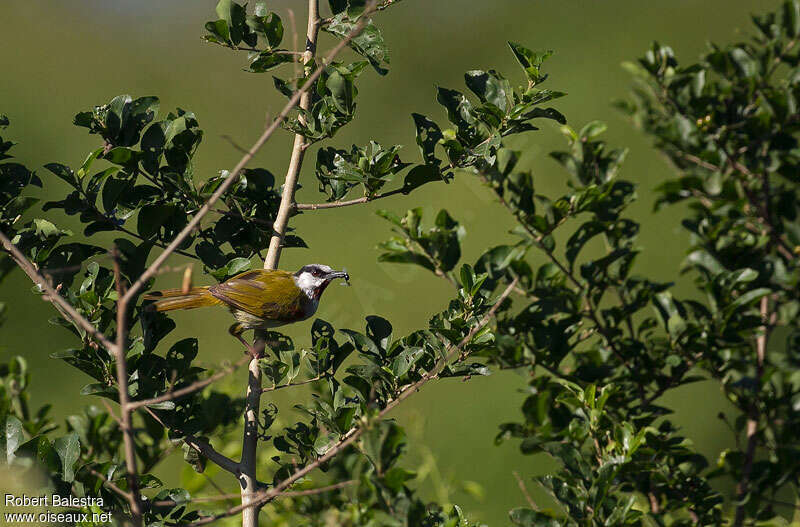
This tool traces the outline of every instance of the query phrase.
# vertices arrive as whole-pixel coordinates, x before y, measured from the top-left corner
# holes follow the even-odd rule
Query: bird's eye
[[[311,273],[314,277],[318,277],[322,275],[321,274],[320,270],[316,269],[315,269],[311,271]]]

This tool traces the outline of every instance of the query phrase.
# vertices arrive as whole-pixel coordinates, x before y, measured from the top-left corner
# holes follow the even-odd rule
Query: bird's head
[[[349,281],[349,274],[345,271],[337,271],[326,265],[318,264],[310,264],[304,266],[293,275],[297,286],[307,294],[311,299],[318,300],[324,290],[331,281],[338,278],[342,278],[346,281]]]

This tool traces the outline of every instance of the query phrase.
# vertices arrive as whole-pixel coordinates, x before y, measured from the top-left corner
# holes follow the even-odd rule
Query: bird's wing
[[[262,319],[292,321],[302,316],[302,307],[299,292],[291,274],[281,271],[248,271],[209,289],[212,295],[232,307],[246,312]]]

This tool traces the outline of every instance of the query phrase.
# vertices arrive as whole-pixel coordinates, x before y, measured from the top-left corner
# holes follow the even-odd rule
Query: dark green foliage
[[[379,143],[371,142],[366,147],[360,148],[354,145],[349,153],[345,151],[328,148],[319,150],[317,156],[317,177],[320,182],[320,190],[329,195],[329,201],[334,201],[343,198],[351,189],[359,184],[363,186],[364,194],[367,198],[372,198],[385,184],[393,179],[395,175],[406,168],[408,164],[401,162],[398,153],[401,147],[397,145],[384,149]]]
[[[402,218],[388,211],[380,210],[377,214],[394,224],[399,229],[395,229],[400,235],[380,244],[379,248],[385,251],[379,258],[380,261],[399,263],[413,263],[422,266],[443,276],[454,268],[461,256],[460,241],[465,235],[465,230],[443,209],[437,214],[434,227],[427,231],[422,228],[422,209],[418,208],[406,212]]]
[[[293,117],[285,121],[282,125],[287,129],[305,136],[309,141],[314,142],[333,137],[337,130],[352,120],[356,107],[355,99],[358,93],[354,83],[367,65],[364,60],[346,65],[336,62],[327,65],[311,91],[310,103],[308,111],[296,107]],[[276,79],[275,83],[281,92],[292,93],[287,82]]]
[[[721,453],[717,469],[709,475],[737,480],[735,522],[751,518],[774,522],[777,514],[789,514],[776,503],[776,493],[800,474],[796,441],[798,388],[788,358],[792,353],[792,336],[798,332],[797,313],[800,271],[796,252],[800,243],[797,204],[800,168],[797,102],[800,92],[797,74],[798,1],[786,0],[781,11],[754,17],[755,35],[749,41],[723,47],[713,47],[695,64],[681,66],[670,48],[655,44],[632,70],[638,80],[634,100],[620,105],[655,141],[677,169],[678,177],[660,185],[657,207],[686,200],[691,210],[682,225],[691,233],[692,245],[684,265],[708,300],[705,305],[694,302],[662,302],[660,316],[669,322],[671,341],[684,345],[696,340],[693,363],[708,377],[719,381],[725,394],[741,414],[727,417],[740,447]]]
[[[555,507],[523,506],[509,512],[515,526],[783,525],[794,509],[782,506],[782,493],[795,493],[800,467],[797,443],[800,351],[798,176],[800,3],[787,0],[780,12],[753,18],[758,32],[750,42],[711,48],[697,64],[682,68],[669,48],[655,44],[633,69],[638,81],[634,99],[620,105],[673,162],[678,177],[660,185],[656,208],[685,200],[691,245],[683,271],[694,278],[701,296],[676,299],[670,285],[636,274],[638,222],[628,214],[637,189],[620,175],[627,150],[609,147],[601,138],[606,126],[596,121],[574,129],[549,103],[565,94],[544,88],[544,62],[551,54],[508,43],[524,77],[520,88],[494,70],[467,71],[464,82],[472,95],[441,87],[435,93],[449,124],[413,113],[421,161],[413,166],[399,159],[400,146],[322,147],[317,151],[316,173],[321,193],[331,202],[343,201],[357,187],[361,202],[407,194],[430,182],[477,177],[507,210],[514,225],[510,240],[486,249],[471,266],[461,260],[465,229],[443,208],[426,228],[421,207],[399,215],[379,210],[397,234],[379,246],[381,262],[416,264],[455,286],[450,304],[433,309],[427,325],[400,336],[383,316],[367,315],[363,329],[339,329],[318,318],[300,343],[274,331],[267,334],[268,354],[259,363],[269,391],[307,386],[311,393],[295,398],[294,413],[266,403],[258,422],[258,472],[264,489],[280,484],[304,467],[321,465],[296,485],[343,483],[327,492],[270,502],[274,522],[318,525],[473,526],[458,506],[425,503],[414,492],[416,474],[400,464],[411,441],[385,413],[424,384],[517,368],[529,376],[518,422],[502,423],[495,442],[515,441],[524,454],[546,453],[560,463],[554,474],[532,478],[551,495]],[[172,240],[230,173],[197,182],[192,162],[203,135],[195,115],[181,109],[158,120],[158,98],[122,96],[75,117],[75,123],[103,139],[77,169],[53,162],[44,168],[70,186],[63,200],[46,203],[41,212],[59,208],[85,225],[80,237],[44,218],[26,218],[36,201],[28,191],[44,182],[22,165],[7,161],[12,143],[0,139],[0,227],[75,308],[110,339],[117,333],[117,286],[111,256],[128,283],[142,275],[149,257]],[[28,407],[26,362],[16,357],[0,367],[0,417],[3,463],[24,470],[44,468],[50,488],[77,496],[103,496],[117,515],[129,515],[128,504],[103,481],[128,490],[120,429],[112,416],[93,405],[67,419],[62,430],[47,417],[47,407],[33,413]],[[190,500],[206,483],[186,475],[185,488],[167,488],[151,473],[174,447],[196,473],[217,470],[190,445],[210,440],[221,449],[241,424],[245,400],[208,386],[181,398],[151,403],[134,414],[135,442],[147,525],[183,525],[210,513]],[[265,169],[248,168],[224,196],[219,218],[198,226],[181,247],[182,255],[200,260],[210,277],[221,281],[244,270],[268,246],[280,201],[274,175]],[[290,98],[318,66],[324,69],[309,93],[309,110],[296,110],[283,125],[310,144],[327,140],[355,117],[358,76],[369,65],[383,75],[390,55],[371,19],[350,47],[368,60],[349,64],[308,62],[299,78],[273,80],[277,90]],[[199,341],[186,337],[165,348],[161,341],[177,327],[168,316],[137,307],[129,312],[125,348],[130,399],[137,401],[158,397],[212,375],[215,369],[198,366]],[[699,380],[717,381],[737,412],[725,416],[738,445],[710,462],[682,434],[659,399],[671,390]],[[221,0],[204,40],[249,53],[249,71],[262,72],[296,60],[299,54],[280,49],[284,31],[281,19],[258,3],[250,15],[246,5]],[[545,197],[507,137],[537,129],[538,124],[560,125],[568,147],[549,156],[563,169],[566,191]],[[76,336],[70,349],[51,353],[91,378],[81,393],[117,402],[116,358],[75,325],[59,317],[52,320]],[[330,0],[331,17],[320,19],[322,30],[344,39],[364,15],[366,1]],[[113,250],[86,242],[100,231],[115,231]],[[737,484],[733,496],[717,490],[717,479]],[[401,187],[384,187],[409,166]],[[285,246],[306,247],[301,238],[289,234]],[[0,259],[0,279],[13,262]],[[397,2],[386,0],[375,5],[379,11]],[[513,293],[498,302],[500,290]]]
[[[35,173],[27,169],[24,165],[8,160],[14,157],[9,153],[15,143],[5,140],[0,135],[0,227],[5,232],[9,232],[20,215],[38,202],[36,198],[21,195],[24,189],[29,186],[41,187],[42,183]],[[8,118],[0,113],[0,131],[5,130],[9,124]]]
[[[376,71],[383,76],[389,72],[384,66],[389,64],[389,50],[385,43],[380,29],[375,26],[370,18],[361,33],[350,42],[350,47],[359,54],[365,57]],[[350,34],[355,28],[364,10],[365,2],[357,1],[351,1],[346,9],[342,9],[342,6],[331,6],[335,14],[323,27],[325,31],[342,38]]]

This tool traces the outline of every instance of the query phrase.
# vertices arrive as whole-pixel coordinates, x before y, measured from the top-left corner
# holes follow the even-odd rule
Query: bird
[[[240,341],[253,356],[261,354],[243,338],[242,334],[249,329],[265,330],[305,320],[316,313],[322,293],[334,279],[344,279],[348,285],[350,278],[346,270],[338,271],[324,264],[309,264],[302,267],[294,273],[282,270],[249,270],[236,275],[226,281],[216,285],[183,289],[172,289],[150,292],[143,296],[144,301],[154,301],[144,308],[149,311],[163,312],[213,306],[225,306],[231,311],[237,322],[230,326],[229,333]]]

